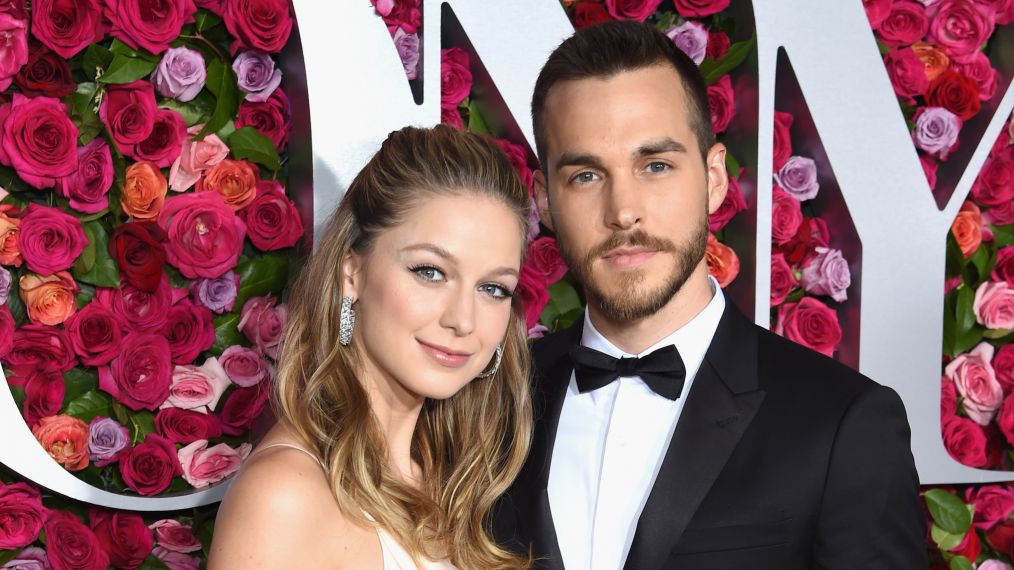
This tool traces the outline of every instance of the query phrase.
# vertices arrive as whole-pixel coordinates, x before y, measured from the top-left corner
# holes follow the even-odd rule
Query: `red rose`
[[[161,0],[157,2],[151,2],[139,0],[104,0],[104,14],[112,25],[110,34],[135,49],[142,48],[154,54],[159,54],[168,49],[171,43],[179,37],[184,24],[193,22],[197,8],[192,0]]]
[[[113,396],[118,401],[134,411],[142,409],[154,410],[168,398],[173,369],[170,359],[170,351],[168,342],[164,337],[158,334],[131,332],[124,337],[117,355],[110,364],[99,368],[99,388]]]
[[[1010,202],[1014,197],[1014,161],[1004,157],[989,157],[971,190],[972,198],[978,203],[989,206],[998,206]]]
[[[40,494],[37,490],[26,483],[18,483],[6,484],[0,483],[0,520],[5,521],[0,526],[0,550],[11,550],[27,546],[36,540],[43,526],[43,521],[47,515],[47,509],[43,506]]]
[[[928,40],[944,50],[952,59],[961,60],[977,51],[993,33],[995,24],[995,15],[984,7],[965,0],[942,0],[935,5],[936,12],[930,24]]]
[[[406,34],[412,34],[416,33],[421,25],[422,13],[420,9],[420,0],[398,0],[394,5],[388,14],[383,16],[384,21],[393,35],[394,31],[399,28],[403,30]]]
[[[943,420],[943,437],[946,449],[953,458],[963,464],[970,467],[984,467],[988,461],[986,449],[986,437],[981,426],[967,418],[952,416]]]
[[[527,249],[525,263],[544,277],[547,286],[557,282],[566,275],[568,268],[561,256],[555,239],[547,236],[542,236],[530,243]]]
[[[191,364],[201,352],[209,349],[215,341],[215,329],[213,324],[211,311],[205,307],[196,305],[188,299],[184,299],[170,307],[164,329],[165,336],[169,343],[170,353],[174,364],[181,365]]]
[[[804,218],[795,236],[779,249],[785,254],[787,260],[792,264],[798,264],[811,255],[816,247],[824,247],[828,246],[829,236],[826,223],[820,218]]]
[[[15,329],[11,348],[6,357],[5,365],[16,375],[23,378],[33,371],[45,371],[66,372],[75,366],[75,357],[65,330],[45,325],[27,324]]]
[[[986,537],[988,542],[994,549],[1007,555],[1014,558],[1014,520],[1006,520],[986,532]]]
[[[287,0],[232,0],[227,3],[223,17],[228,31],[235,39],[230,49],[234,55],[241,49],[254,49],[269,53],[277,53],[282,49],[288,40],[291,31],[292,21]]]
[[[165,232],[155,222],[134,222],[121,225],[115,228],[108,244],[109,253],[118,262],[123,280],[142,291],[153,292],[157,290],[162,279],[166,255],[164,243],[167,239]]]
[[[966,533],[961,543],[956,547],[948,551],[953,554],[963,556],[972,562],[977,559],[981,553],[981,542],[976,531],[973,529]]]
[[[259,133],[272,140],[278,152],[282,152],[287,145],[291,127],[291,108],[289,99],[281,88],[276,88],[265,102],[244,101],[240,106],[235,124],[237,129],[247,126],[254,127]]]
[[[65,59],[51,50],[40,44],[33,43],[30,48],[27,62],[18,72],[14,80],[24,95],[53,97],[58,99],[75,92],[77,86],[71,76],[71,71]]]
[[[772,238],[775,243],[780,245],[788,243],[798,232],[803,220],[800,202],[794,197],[777,186],[773,186],[772,200]]]
[[[715,14],[724,10],[729,6],[731,0],[674,0],[674,6],[679,15],[685,18],[701,18]]]
[[[37,371],[28,375],[25,384],[25,399],[23,405],[23,416],[27,425],[32,428],[44,417],[57,415],[60,411],[64,397],[66,393],[64,379],[61,373],[52,371]]]
[[[68,269],[83,250],[87,242],[80,220],[55,208],[29,203],[22,216],[19,243],[21,253],[29,269],[44,276]]]
[[[89,366],[98,366],[106,364],[116,356],[123,334],[124,323],[109,307],[98,301],[93,301],[80,310],[65,323],[67,333],[71,343],[82,364]]]
[[[786,261],[784,255],[780,253],[773,253],[772,258],[770,298],[770,302],[772,307],[779,305],[783,303],[792,290],[798,283],[792,269]]]
[[[709,231],[713,233],[717,232],[726,226],[736,214],[747,209],[747,205],[743,196],[738,179],[734,176],[730,175],[728,189],[722,203],[716,211],[709,216]]]
[[[841,340],[842,333],[838,320],[837,313],[817,299],[810,297],[804,297],[797,303],[787,303],[779,307],[775,332],[794,342],[822,353],[828,356],[832,356]]]
[[[141,79],[128,84],[108,86],[106,94],[99,107],[99,116],[121,153],[129,151],[133,145],[143,142],[151,135],[157,111],[153,85],[148,81]]]
[[[108,553],[111,565],[117,568],[134,569],[141,565],[150,552],[154,544],[153,534],[140,516],[134,513],[119,511],[106,511],[93,508],[89,510],[90,525],[104,551]]]
[[[27,98],[15,92],[12,102],[0,108],[0,162],[13,167],[21,179],[38,189],[54,187],[58,178],[69,175],[77,169],[77,152],[76,147],[79,131],[68,115],[65,107],[59,100],[48,97]]]
[[[124,481],[129,488],[142,495],[147,496],[156,495],[167,489],[173,478],[183,474],[174,444],[162,436],[154,434],[148,434],[142,443],[126,450],[119,463],[119,469]]]
[[[924,94],[931,84],[925,73],[925,65],[916,53],[909,47],[891,50],[883,59],[894,90],[897,95],[911,102],[914,97]]]
[[[943,375],[941,379],[941,418],[945,418],[951,415],[955,415],[957,408],[957,394],[954,382]]]
[[[914,0],[896,0],[891,6],[890,11],[877,29],[880,38],[883,43],[890,46],[902,46],[909,45],[921,39],[926,33],[929,27],[929,21],[926,14],[926,8]]]
[[[719,134],[725,131],[735,113],[735,106],[734,95],[729,75],[724,75],[715,83],[707,87],[707,94],[711,118],[715,133]]]
[[[168,168],[181,153],[183,141],[187,134],[187,127],[183,118],[178,112],[167,109],[158,109],[155,115],[151,132],[149,136],[139,143],[123,150],[124,154],[136,160],[146,160],[152,162],[160,168]]]
[[[247,388],[238,388],[234,390],[224,403],[219,414],[222,432],[227,435],[241,435],[247,431],[263,410],[271,392],[272,382],[261,382],[257,385]]]
[[[167,277],[163,275],[156,290],[150,293],[136,288],[129,284],[123,284],[119,290],[104,288],[99,288],[96,293],[95,299],[109,307],[122,319],[127,327],[138,332],[152,332],[161,330],[165,323],[169,307],[187,295],[186,290],[172,287],[169,283]]]
[[[945,108],[966,121],[978,113],[980,109],[979,87],[975,81],[950,68],[944,72],[931,83],[926,95],[927,105]]]
[[[451,109],[441,109],[441,122],[451,126],[459,130],[464,130],[464,126],[461,114],[457,108]]]
[[[719,31],[709,32],[709,37],[706,52],[706,57],[710,58],[717,61],[722,59],[727,53],[732,44],[729,37],[725,32]]]
[[[790,132],[790,128],[793,122],[793,115],[775,110],[774,140],[773,167],[775,172],[779,171],[785,163],[792,155],[792,146]]]
[[[185,193],[169,199],[158,217],[159,224],[167,233],[169,239],[167,251],[167,261],[178,269],[191,280],[199,277],[216,278],[235,267],[241,253],[246,230],[245,224],[224,201],[221,195],[216,192]]]
[[[270,251],[290,247],[296,244],[303,235],[303,227],[300,215],[293,201],[289,200],[279,182],[266,180],[257,182],[255,199],[239,213],[247,228],[247,234],[254,246],[263,251]]]
[[[97,0],[32,0],[32,35],[64,59],[69,59],[92,43],[100,41],[103,37],[101,9]]]
[[[625,19],[643,22],[657,10],[661,0],[606,0],[606,7],[610,15],[615,19],[620,20]]]
[[[872,28],[876,30],[886,18],[890,12],[890,10],[893,0],[863,0],[863,5]]]
[[[469,95],[472,84],[472,75],[470,71],[470,63],[468,53],[457,47],[441,50],[441,108],[447,110],[453,110]]]
[[[545,276],[530,265],[526,263],[521,266],[519,281],[516,290],[517,297],[526,318],[526,329],[530,329],[538,323],[541,313],[549,301],[548,284]]]
[[[68,198],[70,207],[80,212],[92,214],[100,212],[108,206],[108,194],[114,179],[114,167],[109,147],[102,138],[95,138],[86,145],[77,149],[78,167],[75,172],[58,180],[56,190],[61,196]]]
[[[218,416],[174,407],[160,409],[155,417],[155,426],[157,431],[173,443],[188,444],[198,440],[219,437],[222,433],[222,426]]]
[[[48,559],[54,570],[106,570],[110,564],[109,556],[102,547],[94,533],[69,511],[51,510],[44,525]]]
[[[579,30],[595,24],[610,21],[612,18],[602,5],[596,1],[592,0],[583,0],[575,5],[573,18],[575,29]]]

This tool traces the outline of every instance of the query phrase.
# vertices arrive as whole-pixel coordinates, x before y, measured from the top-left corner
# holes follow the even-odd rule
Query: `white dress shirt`
[[[548,484],[549,503],[564,565],[569,570],[617,570],[622,568],[630,549],[637,523],[658,473],[685,401],[725,308],[725,300],[718,283],[710,278],[713,295],[708,305],[689,322],[636,356],[623,352],[596,330],[586,312],[581,344],[614,357],[639,357],[665,346],[675,344],[688,372],[680,398],[673,401],[654,393],[638,376],[622,377],[604,387],[585,393],[578,392],[573,374],[564,400],[554,446]]]

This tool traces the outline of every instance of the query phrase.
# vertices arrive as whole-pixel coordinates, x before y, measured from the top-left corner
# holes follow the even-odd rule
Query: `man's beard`
[[[706,250],[708,231],[708,217],[704,216],[695,226],[694,232],[687,242],[678,247],[670,240],[653,236],[640,229],[631,232],[615,233],[579,259],[577,255],[566,247],[566,241],[558,239],[559,248],[562,256],[577,280],[583,287],[589,302],[594,303],[610,319],[620,322],[631,322],[645,318],[661,310],[681,289],[704,257]],[[646,291],[641,288],[646,276],[644,270],[635,270],[619,273],[614,294],[607,293],[596,281],[592,273],[593,263],[609,251],[623,246],[646,247],[664,254],[671,254],[675,259],[675,267],[659,287]]]

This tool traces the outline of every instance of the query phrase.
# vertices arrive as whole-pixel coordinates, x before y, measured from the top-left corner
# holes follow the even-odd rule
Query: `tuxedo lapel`
[[[722,470],[763,400],[764,392],[757,387],[757,338],[754,326],[729,302],[697,374],[656,480],[638,522],[631,548],[625,564],[625,569],[650,570],[660,568],[675,546],[701,502]]]

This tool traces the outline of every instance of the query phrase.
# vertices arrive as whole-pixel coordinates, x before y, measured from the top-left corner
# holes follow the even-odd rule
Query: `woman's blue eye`
[[[410,268],[410,270],[418,275],[423,279],[427,281],[438,281],[442,279],[443,275],[442,271],[435,267],[431,266],[418,266]]]
[[[510,298],[513,296],[513,292],[505,286],[493,283],[480,285],[480,290],[492,297],[500,299],[506,298]]]

